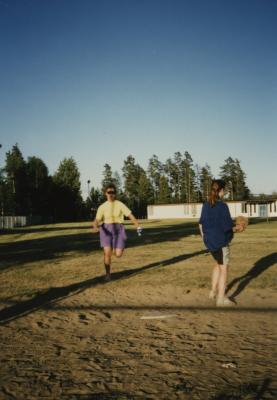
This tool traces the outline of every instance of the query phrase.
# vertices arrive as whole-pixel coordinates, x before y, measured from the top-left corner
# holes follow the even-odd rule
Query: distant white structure
[[[53,223],[53,218],[50,217],[44,218],[40,216],[0,216],[0,230],[3,229],[10,229],[19,228],[32,225],[39,225],[43,223]]]
[[[256,218],[260,217],[265,218],[277,217],[277,199],[270,200],[257,200],[235,201],[227,201],[226,204],[228,205],[232,218],[235,218],[240,215],[246,216],[250,218]],[[199,219],[201,214],[202,207],[202,203],[183,203],[179,204],[149,205],[147,208],[148,219],[187,219],[192,218]]]
[[[23,227],[28,225],[28,217],[26,216],[0,216],[0,229],[12,229],[18,227]]]

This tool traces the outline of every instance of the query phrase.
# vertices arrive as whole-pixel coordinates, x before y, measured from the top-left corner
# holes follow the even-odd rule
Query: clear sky
[[[176,151],[190,151],[195,163],[203,165],[208,161],[214,174],[218,174],[220,166],[229,155],[239,159],[247,175],[247,183],[253,193],[277,191],[277,0],[271,0],[98,0],[0,0],[0,142],[3,146],[0,152],[0,166],[4,164],[5,154],[17,141],[26,159],[31,154],[42,158],[49,168],[50,173],[54,173],[63,157],[74,156],[80,170],[84,193],[88,178],[95,187],[100,184],[103,165],[107,162],[119,173],[124,159],[131,153],[145,169],[150,156],[156,153],[163,162]]]

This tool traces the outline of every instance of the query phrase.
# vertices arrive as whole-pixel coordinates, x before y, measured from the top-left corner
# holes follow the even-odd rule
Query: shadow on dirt
[[[5,308],[0,311],[0,323],[12,320],[28,314],[36,310],[53,304],[65,298],[79,293],[91,287],[101,284],[109,284],[103,280],[105,279],[101,276],[86,280],[87,281],[78,282],[67,286],[51,288],[44,292],[38,294],[34,297],[32,299],[20,302]],[[149,264],[139,268],[135,268],[113,273],[112,278],[113,282],[119,280],[140,274],[150,269],[166,267],[193,257],[206,253],[207,251],[203,250],[194,253],[186,254]]]
[[[264,272],[269,268],[274,265],[277,264],[277,252],[274,252],[258,260],[250,270],[245,274],[232,280],[228,285],[226,291],[227,294],[237,283],[238,285],[234,292],[230,295],[228,296],[232,299],[235,299],[247,286],[252,280],[256,278]]]

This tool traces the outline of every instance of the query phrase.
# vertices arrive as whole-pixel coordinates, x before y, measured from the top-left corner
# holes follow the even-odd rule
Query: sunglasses
[[[112,190],[108,191],[107,190],[107,194],[115,194],[115,191],[110,191]]]

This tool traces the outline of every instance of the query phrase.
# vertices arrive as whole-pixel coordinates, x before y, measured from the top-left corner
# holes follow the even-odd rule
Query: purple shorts
[[[125,244],[127,237],[124,226],[122,224],[118,223],[114,223],[106,224],[105,223],[101,225],[100,230],[100,243],[101,247],[110,247],[114,249],[118,248],[119,249],[123,249],[125,248]]]

